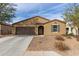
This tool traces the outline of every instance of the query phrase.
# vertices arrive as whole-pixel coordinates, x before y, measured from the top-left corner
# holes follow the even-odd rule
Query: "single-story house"
[[[2,23],[0,21],[0,35],[7,35],[12,34],[12,29],[13,27],[11,25]]]
[[[18,35],[59,35],[66,34],[66,22],[56,19],[49,21],[51,20],[38,16],[36,16],[22,21],[17,22],[12,24],[13,28],[12,32],[15,36],[15,34]]]

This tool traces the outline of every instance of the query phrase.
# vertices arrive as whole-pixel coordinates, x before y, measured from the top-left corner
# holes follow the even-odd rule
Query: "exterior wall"
[[[12,25],[15,27],[24,27],[28,25],[34,24],[34,21],[32,20],[28,20],[26,21],[20,22],[16,24]]]
[[[14,28],[13,27],[12,33],[15,34],[16,32],[16,27],[28,27],[26,26],[32,27],[30,26],[35,27],[35,30],[36,34],[38,34],[38,25],[34,25],[37,23],[44,23],[49,21],[46,19],[45,19],[38,17],[34,17],[36,18],[32,18],[25,21],[19,22],[15,24],[13,24]]]
[[[28,20],[24,21],[23,21],[12,25],[15,27],[21,27],[29,25],[33,25],[37,23],[44,23],[49,21],[39,17],[34,17],[36,18],[32,18]]]
[[[74,35],[78,35],[78,28],[77,27],[75,28],[74,26],[72,30],[71,29],[72,27],[66,27],[69,28],[68,34],[72,34],[71,33]]]
[[[71,34],[73,30],[71,32],[71,27],[66,27],[69,28],[68,33],[69,34]]]
[[[15,35],[16,31],[16,27],[12,27],[12,34]]]
[[[68,28],[68,33],[66,34],[71,34],[73,30],[72,31],[73,26],[71,22],[67,22],[66,24],[66,28]]]
[[[72,31],[73,35],[78,35],[78,29],[77,28],[75,29],[74,27]],[[76,33],[76,31],[77,31],[77,32]]]
[[[66,24],[66,28],[69,28],[68,34],[72,34],[71,33],[74,35],[79,35],[78,27],[74,26],[71,22],[67,23]]]
[[[44,25],[44,35],[59,35],[66,34],[66,24],[62,22],[56,21],[52,21],[54,22],[50,22]],[[52,32],[51,29],[51,25],[60,25],[60,31],[58,32]]]
[[[1,23],[0,25],[0,36],[1,34]]]
[[[43,18],[37,17],[38,20],[36,21],[39,23],[45,23],[49,21],[49,20]]]
[[[12,34],[12,27],[7,25],[1,25],[1,35],[5,35]]]

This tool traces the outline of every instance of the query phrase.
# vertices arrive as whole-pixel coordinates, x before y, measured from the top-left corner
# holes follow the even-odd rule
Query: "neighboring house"
[[[0,23],[0,35],[7,35],[12,34],[12,26],[8,24]]]
[[[45,18],[38,16],[36,16],[31,18],[18,22],[14,23],[13,25],[13,29],[12,33],[18,35],[59,35],[66,34],[66,23],[63,21],[55,19],[51,21]]]
[[[79,35],[79,31],[78,27],[75,26],[71,23],[73,22],[67,22],[66,25],[66,34],[68,34]]]

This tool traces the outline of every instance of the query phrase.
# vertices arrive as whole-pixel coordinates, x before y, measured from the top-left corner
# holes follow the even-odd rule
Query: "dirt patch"
[[[51,39],[51,37],[34,37],[32,41],[27,50],[34,51],[46,51],[51,50],[55,47],[53,47],[54,43],[54,39]],[[51,49],[50,47],[51,45]],[[51,41],[51,42],[50,43],[50,41]]]
[[[39,36],[35,36],[37,37],[34,37],[32,41],[31,42],[31,43],[27,49],[27,51],[53,51],[57,52],[62,55],[79,55],[79,41],[77,41],[75,37],[72,37],[72,39],[65,36],[61,36],[65,39],[64,41],[58,40],[56,40],[56,36],[41,36],[43,37]],[[58,50],[55,46],[56,42],[60,42],[60,41],[64,43],[69,49],[70,50],[62,51]]]

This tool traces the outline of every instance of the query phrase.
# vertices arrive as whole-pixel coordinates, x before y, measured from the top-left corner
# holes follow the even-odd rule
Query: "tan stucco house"
[[[66,34],[66,23],[63,21],[56,19],[55,19],[51,21],[50,20],[39,16],[36,16],[31,18],[18,22],[17,22],[13,24],[12,23],[13,28],[12,32],[15,36],[15,34],[18,35],[59,35]]]
[[[66,23],[63,21],[56,19],[50,20],[39,16],[35,16],[35,17],[30,18],[17,22],[12,24],[12,25],[0,23],[0,35],[10,35],[8,34],[17,35],[59,35],[66,34]]]

